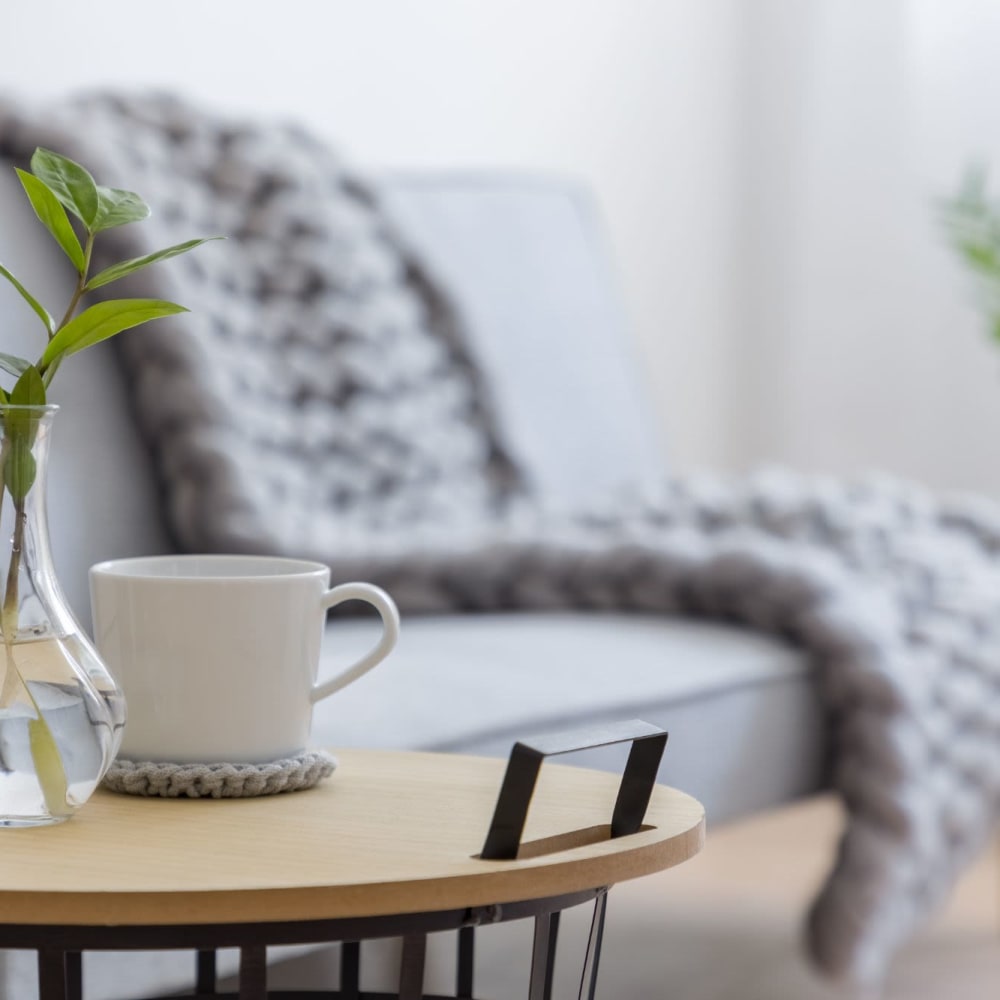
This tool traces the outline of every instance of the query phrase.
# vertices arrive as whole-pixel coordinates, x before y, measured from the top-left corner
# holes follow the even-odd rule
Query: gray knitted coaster
[[[307,751],[290,758],[259,764],[233,764],[229,763],[191,764],[140,762],[115,760],[104,777],[104,785],[112,791],[133,795],[166,797],[217,798],[253,797],[309,789],[331,774],[337,765],[336,759],[325,750]]]

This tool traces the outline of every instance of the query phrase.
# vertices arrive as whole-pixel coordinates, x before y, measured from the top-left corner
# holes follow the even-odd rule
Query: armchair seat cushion
[[[363,678],[315,707],[313,743],[334,746],[365,746],[454,751],[506,756],[516,739],[544,731],[570,728],[634,716],[664,726],[683,752],[672,754],[669,743],[659,779],[690,791],[705,803],[710,823],[731,818],[818,789],[823,779],[823,719],[807,654],[775,638],[735,626],[638,614],[508,613],[410,618],[394,655]],[[340,619],[328,626],[322,670],[329,672],[371,643],[375,626],[366,620]],[[614,747],[566,758],[570,762],[621,770],[627,749]]]

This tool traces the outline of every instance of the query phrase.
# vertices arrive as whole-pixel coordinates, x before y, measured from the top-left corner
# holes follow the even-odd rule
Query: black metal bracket
[[[665,730],[640,720],[629,720],[623,722],[554,734],[532,739],[530,743],[518,742],[513,745],[491,824],[480,857],[491,860],[512,860],[517,856],[530,803],[544,758],[575,751],[628,742],[632,745],[622,778],[612,817],[610,836],[614,838],[638,832],[642,824],[668,737]]]

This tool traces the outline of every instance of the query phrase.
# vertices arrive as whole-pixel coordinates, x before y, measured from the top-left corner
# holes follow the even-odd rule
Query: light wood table
[[[266,998],[266,946],[319,941],[344,941],[340,991],[312,995],[365,999],[385,996],[358,992],[359,941],[373,937],[404,936],[399,998],[422,998],[424,938],[429,931],[459,929],[458,997],[472,997],[473,928],[479,924],[530,916],[536,920],[531,999],[549,996],[559,910],[586,900],[597,900],[602,924],[604,895],[609,885],[679,864],[699,851],[703,840],[703,809],[692,797],[663,786],[654,787],[640,832],[610,840],[608,823],[620,779],[612,774],[552,764],[542,769],[516,860],[483,860],[480,856],[504,773],[505,761],[455,755],[343,750],[335,775],[311,791],[245,800],[179,800],[135,798],[100,790],[70,822],[54,827],[3,831],[0,855],[0,947],[38,949],[41,1000],[80,998],[80,951],[191,947],[199,952],[195,997],[215,995],[214,948],[241,947],[241,1000]]]

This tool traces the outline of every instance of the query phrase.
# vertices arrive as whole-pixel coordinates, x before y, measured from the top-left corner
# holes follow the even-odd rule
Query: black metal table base
[[[535,925],[527,1000],[552,1000],[560,911],[593,900],[595,905],[579,989],[579,1000],[594,1000],[606,912],[607,887],[557,897],[446,911],[338,920],[247,924],[121,927],[0,925],[0,948],[26,948],[38,950],[39,1000],[83,1000],[81,954],[87,950],[197,949],[195,993],[179,995],[174,1000],[232,997],[236,1000],[283,1000],[287,998],[322,997],[328,1000],[473,1000],[475,927],[486,924],[533,917]],[[632,743],[619,788],[609,830],[612,839],[640,831],[669,734],[661,728],[636,719],[541,737],[513,745],[481,856],[490,860],[514,860],[518,855],[528,811],[542,763],[548,757],[616,743]],[[336,990],[267,991],[267,948],[272,945],[318,943],[342,943],[341,982]],[[398,994],[369,993],[360,991],[360,943],[368,939],[403,937]],[[450,997],[429,996],[423,992],[427,934],[447,930],[458,931],[456,993]],[[224,947],[240,948],[239,993],[218,994],[215,950]]]
[[[476,927],[532,917],[535,922],[527,1000],[551,1000],[561,910],[590,901],[595,905],[578,997],[595,1000],[608,890],[604,887],[564,896],[459,910],[339,920],[243,924],[125,927],[0,925],[0,948],[29,948],[38,952],[39,1000],[84,1000],[82,953],[89,950],[127,950],[196,949],[194,993],[177,994],[173,1000],[299,1000],[306,997],[322,997],[326,1000],[473,1000]],[[340,982],[336,989],[288,991],[267,990],[267,946],[325,942],[342,944]],[[364,940],[400,936],[403,941],[398,993],[363,992],[360,988],[361,946]],[[447,930],[457,930],[456,993],[446,996],[424,994],[424,980],[427,934]],[[216,948],[240,948],[239,993],[217,993]]]

